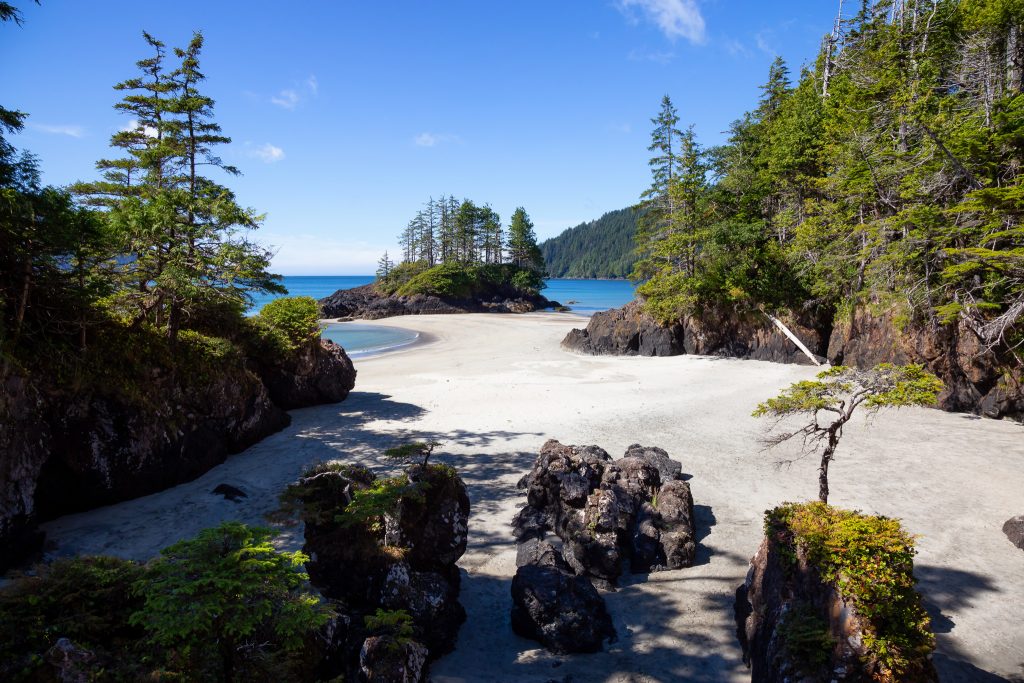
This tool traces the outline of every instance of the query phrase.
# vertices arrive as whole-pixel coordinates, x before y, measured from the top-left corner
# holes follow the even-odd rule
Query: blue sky
[[[110,154],[108,138],[129,120],[113,109],[116,82],[135,75],[134,61],[150,55],[140,33],[145,29],[172,46],[185,45],[195,29],[207,37],[202,61],[207,93],[216,99],[216,118],[234,142],[220,154],[245,174],[229,182],[242,203],[267,215],[256,239],[276,249],[275,271],[285,274],[370,274],[383,251],[397,252],[397,234],[426,199],[444,193],[488,203],[506,220],[519,204],[527,208],[541,239],[634,202],[649,183],[647,160],[651,119],[666,92],[705,145],[720,143],[728,124],[754,105],[772,58],[781,54],[794,71],[813,58],[835,12],[834,3],[811,0],[781,3],[739,0],[560,0],[396,2],[321,0],[287,3],[263,1],[42,0],[11,0],[24,11],[25,25],[0,27],[0,91],[3,105],[30,113],[27,129],[12,141],[40,156],[46,182],[59,185],[95,178],[94,162]]]

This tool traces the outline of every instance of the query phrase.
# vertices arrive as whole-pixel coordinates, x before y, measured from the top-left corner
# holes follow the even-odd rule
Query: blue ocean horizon
[[[634,298],[636,288],[631,281],[622,280],[547,279],[547,286],[542,292],[546,297],[570,308],[572,313],[588,317],[597,312],[623,306]],[[354,358],[375,355],[413,343],[419,336],[413,331],[362,323],[342,323],[328,325],[324,332],[324,336],[338,343]],[[320,300],[341,289],[349,289],[371,283],[376,279],[371,275],[351,275],[347,276],[283,276],[282,283],[288,291],[287,296],[307,296]],[[267,303],[283,295],[264,294],[255,297],[249,313],[256,313]]]

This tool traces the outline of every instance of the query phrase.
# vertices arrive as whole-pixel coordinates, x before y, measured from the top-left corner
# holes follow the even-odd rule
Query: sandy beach
[[[146,497],[46,523],[49,554],[104,553],[145,560],[172,542],[229,518],[263,524],[281,489],[311,463],[330,458],[385,468],[379,452],[408,438],[441,440],[440,459],[457,467],[468,484],[472,501],[469,549],[459,564],[464,571],[462,601],[469,613],[455,652],[433,664],[432,679],[439,683],[462,681],[749,681],[735,634],[732,599],[762,536],[762,512],[784,501],[813,499],[818,489],[813,456],[781,470],[774,463],[794,451],[762,452],[763,422],[749,416],[755,405],[792,382],[813,376],[815,368],[704,357],[642,358],[582,357],[561,350],[559,340],[586,321],[570,314],[539,313],[522,315],[415,316],[374,322],[421,332],[423,342],[383,356],[357,360],[357,388],[344,403],[294,411],[293,424],[192,482]],[[943,681],[1024,680],[1024,553],[1009,543],[999,528],[1008,517],[1024,513],[1024,425],[926,409],[905,409],[849,424],[831,471],[832,504],[899,518],[919,538],[916,570],[938,640],[936,663]],[[602,654],[565,657],[552,655],[512,633],[509,623],[510,583],[516,566],[509,521],[526,499],[514,487],[546,439],[578,444],[598,444],[618,458],[631,443],[660,446],[684,464],[697,506],[699,549],[696,567],[632,577],[606,599],[619,636]],[[241,488],[249,497],[234,503],[210,492],[220,482]],[[301,527],[284,529],[281,546],[301,547]]]

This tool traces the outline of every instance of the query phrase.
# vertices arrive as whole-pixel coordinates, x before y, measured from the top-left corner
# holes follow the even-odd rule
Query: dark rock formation
[[[343,401],[354,387],[356,374],[353,364],[341,346],[329,339],[319,339],[308,345],[293,356],[279,360],[274,364],[260,366],[259,373],[274,403],[285,410]]]
[[[984,348],[975,334],[964,324],[938,325],[934,327],[901,323],[893,310],[879,311],[873,307],[856,307],[849,315],[837,320],[829,341],[827,356],[831,363],[867,368],[883,362],[899,364],[918,363],[944,381],[945,389],[939,397],[939,405],[943,410],[970,412],[994,418],[1008,417],[1024,421],[1024,373],[1013,363]]]
[[[528,548],[529,557],[518,569],[512,581],[512,593],[513,605],[511,617],[512,628],[518,635],[538,641],[551,651],[564,654],[594,652],[600,651],[604,641],[615,638],[615,632],[603,600],[589,580],[574,574],[558,553],[549,543],[533,539],[519,549]]]
[[[360,670],[366,683],[419,683],[425,680],[426,666],[428,656],[427,649],[415,641],[399,639],[392,636],[374,636],[365,640],[360,651]]]
[[[845,681],[863,683],[884,679],[877,678],[864,644],[865,625],[853,606],[833,587],[822,580],[817,570],[799,549],[794,563],[792,550],[784,549],[775,538],[765,538],[753,559],[745,583],[737,590],[735,612],[739,638],[744,650],[744,660],[751,669],[751,683],[781,683],[793,681]],[[897,679],[925,683],[937,681],[937,674],[927,655],[911,654],[906,677]]]
[[[1024,515],[1019,515],[1008,520],[1002,525],[1002,530],[1009,540],[1012,543],[1018,548],[1024,550]]]
[[[559,308],[561,304],[549,300],[539,294],[531,297],[525,297],[517,292],[497,292],[490,296],[477,299],[444,298],[432,295],[388,296],[380,293],[372,283],[355,288],[340,290],[320,300],[323,315],[328,318],[373,320],[393,316],[427,314],[485,313],[522,313],[551,308]]]
[[[312,583],[345,614],[348,633],[340,640],[349,651],[335,655],[336,667],[328,677],[344,674],[351,677],[359,669],[372,680],[421,680],[426,670],[425,662],[452,650],[466,614],[458,599],[461,578],[455,563],[465,551],[468,531],[469,501],[464,483],[451,468],[441,465],[410,467],[400,495],[379,518],[361,519],[346,518],[346,510],[358,494],[381,484],[366,467],[328,464],[313,469],[285,495],[299,502],[305,524],[305,552],[311,557],[306,566]],[[363,620],[380,611],[411,616],[410,634],[374,632]],[[402,667],[411,678],[386,678]],[[391,643],[387,657],[381,643]]]
[[[62,683],[86,683],[91,680],[95,680],[100,673],[94,664],[95,654],[77,645],[67,638],[59,638],[56,642],[45,654],[46,661],[54,667],[56,679]]]
[[[546,533],[554,533],[562,540],[564,560],[578,573],[612,584],[616,582],[627,562],[634,573],[646,572],[656,568],[676,569],[692,565],[696,550],[692,496],[687,483],[682,481],[681,466],[661,449],[632,445],[622,459],[615,461],[598,446],[567,446],[552,440],[543,446],[532,470],[519,485],[527,490],[527,505],[518,512],[513,524],[516,540],[542,539]]]
[[[47,378],[27,375],[0,360],[0,570],[14,564],[38,548],[41,537],[34,530],[36,523],[53,517],[145,495],[188,481],[290,423],[286,408],[342,400],[354,384],[355,371],[343,350],[331,341],[313,344],[292,360],[273,368],[251,368],[242,363],[226,364],[211,374],[168,371],[155,366],[141,395],[113,386],[94,386],[88,389],[55,388]]]
[[[744,314],[734,310],[705,310],[698,316],[689,316],[669,325],[663,325],[642,310],[642,301],[635,300],[624,307],[594,314],[585,329],[574,329],[563,339],[562,346],[568,350],[595,355],[671,356],[685,354],[712,355],[790,363],[807,364],[811,362],[801,350],[763,314],[754,312]],[[828,341],[828,330],[817,321],[786,316],[783,321],[814,354],[824,354]]]
[[[229,484],[221,483],[214,488],[211,493],[222,496],[226,499],[235,502],[241,501],[240,499],[248,497],[246,493],[240,489]]]
[[[517,548],[517,572],[512,583],[512,625],[517,634],[538,640],[554,652],[595,652],[615,633],[603,602],[593,583],[612,589],[627,564],[634,573],[686,567],[693,564],[696,548],[692,497],[679,464],[660,448],[631,445],[623,458],[614,462],[606,451],[596,446],[567,446],[553,440],[544,444],[530,473],[518,483],[527,493],[527,505],[518,512],[513,522]],[[560,548],[544,539],[548,533],[555,533]]]

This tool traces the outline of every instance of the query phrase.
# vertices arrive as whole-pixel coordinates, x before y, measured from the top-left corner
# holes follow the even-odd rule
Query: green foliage
[[[397,460],[404,462],[414,462],[419,463],[421,467],[426,468],[430,457],[434,449],[442,443],[433,440],[429,442],[409,442],[396,447],[390,448],[385,451],[385,456]]]
[[[319,303],[314,299],[307,296],[287,297],[275,299],[265,304],[256,317],[258,324],[262,325],[269,336],[285,350],[291,352],[301,348],[320,336],[321,331]]]
[[[423,501],[425,484],[421,482],[412,482],[406,475],[376,480],[366,488],[356,490],[351,501],[335,519],[345,526],[358,525],[366,525],[372,530],[382,530],[384,516],[394,511],[402,500]]]
[[[638,213],[633,207],[605,213],[599,218],[568,229],[557,236],[541,242],[539,246],[549,276],[556,278],[625,278],[629,276],[635,262],[634,243]]]
[[[280,553],[269,542],[273,532],[234,522],[228,522],[204,531],[194,539],[182,541],[167,548],[147,568],[146,574],[135,582],[134,591],[144,600],[141,608],[130,617],[129,624],[144,627],[155,650],[173,668],[184,667],[186,671],[228,680],[251,675],[270,665],[261,660],[282,657],[301,651],[309,635],[328,621],[330,612],[315,595],[307,592],[302,564],[308,559],[300,553]]]
[[[414,634],[414,624],[413,619],[406,610],[386,610],[378,608],[374,614],[364,616],[364,623],[367,630],[374,635],[387,635],[396,638],[399,642],[411,639]]]
[[[795,661],[801,664],[805,673],[814,674],[824,665],[829,662],[835,642],[831,636],[828,622],[810,606],[805,604],[798,604],[793,606],[783,615],[778,626],[777,635],[782,641],[786,650]]]
[[[280,496],[281,507],[277,516],[285,520],[300,514],[308,523],[323,524],[336,521],[338,507],[344,505],[353,491],[358,491],[372,485],[376,478],[369,469],[361,465],[352,465],[334,461],[330,461],[316,464],[304,471],[299,480],[287,486]]]
[[[788,549],[793,557],[802,556],[826,583],[835,586],[866,622],[864,646],[878,664],[867,662],[880,681],[912,680],[915,665],[920,665],[934,649],[934,637],[930,630],[930,621],[914,588],[915,582],[913,575],[914,539],[904,531],[898,521],[831,507],[819,502],[785,505],[766,512],[765,523],[766,535]]]
[[[61,638],[68,638],[77,645],[93,652],[112,679],[130,680],[140,675],[142,654],[136,646],[142,635],[142,629],[128,624],[128,616],[142,604],[130,589],[145,570],[134,562],[108,557],[79,557],[55,560],[52,564],[38,567],[35,575],[19,576],[0,592],[0,679],[11,681],[39,680],[50,667],[41,656]]]
[[[399,264],[387,281],[378,285],[384,292],[404,296],[419,294],[458,299],[487,298],[498,295],[514,296],[521,295],[534,295],[544,286],[542,274],[531,268],[523,268],[510,263],[500,264],[479,264],[445,263],[427,269],[423,262]]]

